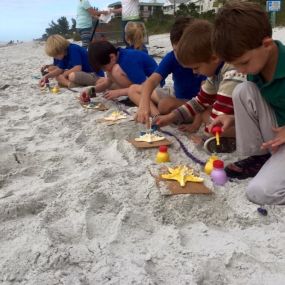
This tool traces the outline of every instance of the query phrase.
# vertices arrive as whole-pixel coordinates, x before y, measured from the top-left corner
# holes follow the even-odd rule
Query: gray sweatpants
[[[233,99],[235,114],[236,137],[237,143],[237,151],[242,155],[248,156],[265,154],[267,152],[260,149],[262,143],[276,137],[271,127],[276,127],[277,125],[275,114],[271,107],[267,104],[261,95],[259,90],[255,84],[251,82],[245,82],[238,85],[233,92]],[[270,158],[263,166],[259,172],[250,182],[246,190],[246,194],[249,200],[259,205],[272,204],[285,205],[285,175],[284,171],[285,167],[285,145],[282,145]]]

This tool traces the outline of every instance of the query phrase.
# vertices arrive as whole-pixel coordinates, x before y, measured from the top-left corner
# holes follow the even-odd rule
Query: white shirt
[[[122,20],[126,21],[127,20],[135,20],[139,19],[139,0],[122,0]]]

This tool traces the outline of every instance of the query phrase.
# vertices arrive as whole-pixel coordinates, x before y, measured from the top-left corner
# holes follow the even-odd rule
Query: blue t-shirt
[[[126,49],[118,48],[118,52],[119,54],[117,62],[122,69],[126,74],[130,81],[135,84],[142,84],[155,70],[157,68],[157,64],[154,59],[147,54],[145,52],[133,49]]]
[[[82,71],[89,73],[94,71],[89,63],[88,58],[88,54],[86,49],[78,45],[70,43],[67,49],[67,53],[66,54],[62,60],[54,59],[54,65],[55,65],[64,70],[68,70],[74,67],[74,66],[81,65],[82,69]],[[99,76],[104,77],[104,71],[100,71],[96,73]]]
[[[165,80],[169,74],[173,73],[172,74],[174,85],[175,96],[180,99],[190,99],[197,95],[200,89],[201,82],[207,78],[201,75],[197,75],[193,73],[192,69],[182,67],[178,62],[173,51],[172,52],[167,53],[165,57],[163,58],[155,72],[162,76],[163,79]]]
[[[148,50],[146,46],[144,45],[143,44],[143,49],[139,51],[142,51],[148,54]],[[135,45],[130,45],[125,47],[127,48],[125,49],[135,49],[134,46]]]

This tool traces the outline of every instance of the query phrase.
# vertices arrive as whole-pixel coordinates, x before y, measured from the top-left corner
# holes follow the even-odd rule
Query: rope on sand
[[[174,137],[177,141],[186,155],[192,160],[197,163],[201,165],[205,165],[206,162],[203,161],[196,157],[191,153],[188,150],[184,144],[177,136],[170,132],[161,130],[159,131],[167,135]]]
[[[124,104],[121,103],[117,100],[114,101],[117,106],[118,110],[123,112],[128,115],[131,116],[130,112],[127,111]]]

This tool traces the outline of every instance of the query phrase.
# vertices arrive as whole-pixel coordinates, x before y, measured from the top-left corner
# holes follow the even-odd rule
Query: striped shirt
[[[236,71],[232,65],[225,63],[219,66],[215,75],[207,78],[203,85],[202,85],[198,95],[185,103],[185,104],[174,110],[176,122],[179,123],[188,122],[192,122],[195,115],[204,111],[209,107],[212,106],[210,120],[214,120],[217,116],[225,114],[233,114],[234,112],[233,108],[232,95],[234,88],[240,83],[247,80],[245,75]]]

